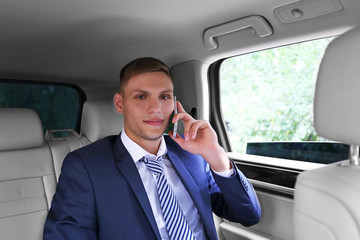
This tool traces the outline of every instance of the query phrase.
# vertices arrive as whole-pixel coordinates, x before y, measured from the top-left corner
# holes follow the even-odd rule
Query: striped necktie
[[[146,165],[156,176],[156,182],[160,204],[168,233],[171,240],[196,240],[181,209],[179,204],[175,197],[174,193],[168,184],[165,176],[163,173],[163,168],[160,163],[162,160],[161,156],[154,160],[150,160],[144,157],[142,160]]]

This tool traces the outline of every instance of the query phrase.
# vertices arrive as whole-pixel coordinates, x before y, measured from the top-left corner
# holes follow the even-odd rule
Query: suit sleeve
[[[240,223],[245,226],[250,226],[259,222],[261,214],[261,208],[254,189],[251,183],[239,169],[237,169],[236,165],[232,162],[235,171],[233,175],[228,178],[219,176],[215,173],[212,173],[210,168],[208,172],[210,193],[213,212],[220,217],[227,219],[231,221]]]
[[[50,210],[47,217],[44,229],[44,240],[61,240],[66,239],[89,240],[97,239],[96,230],[95,203],[93,191],[91,182],[85,167],[80,158],[74,153],[70,153],[65,159],[62,168],[62,172],[59,179],[56,192],[54,196]]]

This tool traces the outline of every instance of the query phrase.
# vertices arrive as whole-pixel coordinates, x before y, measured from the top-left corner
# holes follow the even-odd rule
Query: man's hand
[[[196,120],[186,113],[181,104],[178,101],[177,104],[178,114],[174,115],[172,122],[174,123],[178,121],[178,120],[182,120],[184,125],[184,139],[177,133],[177,137],[172,139],[179,144],[183,149],[194,154],[201,155],[210,165],[213,170],[219,172],[223,172],[229,170],[232,166],[224,150],[218,143],[218,139],[216,133],[212,127],[211,127],[210,123],[204,120]],[[173,136],[172,131],[168,133],[171,137]]]

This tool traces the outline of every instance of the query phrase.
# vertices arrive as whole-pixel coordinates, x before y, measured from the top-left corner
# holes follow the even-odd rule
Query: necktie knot
[[[145,157],[142,158],[142,160],[148,168],[150,170],[155,174],[157,175],[163,173],[163,168],[161,164],[162,159],[161,156],[153,160]]]

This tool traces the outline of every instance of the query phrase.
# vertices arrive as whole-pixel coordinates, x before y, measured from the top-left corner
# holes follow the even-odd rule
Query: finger
[[[174,137],[173,139],[173,131],[169,131],[171,132],[168,132],[169,136],[181,147],[183,148],[183,147],[186,142],[181,136],[182,135],[177,134],[175,139]]]
[[[177,114],[173,116],[172,122],[174,123],[181,119],[182,120],[184,121],[195,120],[194,118],[185,111],[182,105],[178,100],[177,103],[177,108],[178,112]]]
[[[192,140],[196,138],[200,129],[204,129],[208,126],[208,122],[201,120],[195,120],[190,123],[191,124],[184,125],[184,136],[186,141]]]
[[[172,122],[174,123],[180,120],[186,121],[193,120],[193,119],[190,115],[185,112],[186,113],[179,113],[173,116]]]
[[[184,125],[184,135],[185,141],[186,141],[190,140],[189,131],[193,122],[196,120],[190,116],[184,109],[182,105],[178,100],[177,103],[178,114],[174,115],[172,122],[175,123],[180,120],[182,120]]]
[[[199,129],[203,127],[206,123],[207,122],[201,121],[197,121],[195,122],[191,125],[191,126],[189,130],[189,136],[191,139],[195,139],[197,135]]]
[[[184,137],[185,141],[189,141],[190,139],[189,135],[189,131],[191,126],[190,124],[185,124],[185,122],[183,122],[184,124],[183,123],[184,129]]]
[[[203,129],[207,127],[208,126],[208,122],[201,120],[199,120],[195,122],[191,125],[191,127],[189,131],[189,135],[191,139],[195,139],[197,136],[200,129]]]
[[[186,112],[183,107],[181,103],[178,101],[177,100],[177,105],[178,113],[185,113]]]
[[[184,121],[183,122],[184,130],[184,137],[187,141],[189,138],[189,130],[190,126],[189,124],[189,120],[191,120],[190,115],[189,117],[187,113],[179,113],[175,115],[174,114],[172,121],[173,125],[174,124],[180,120]]]

